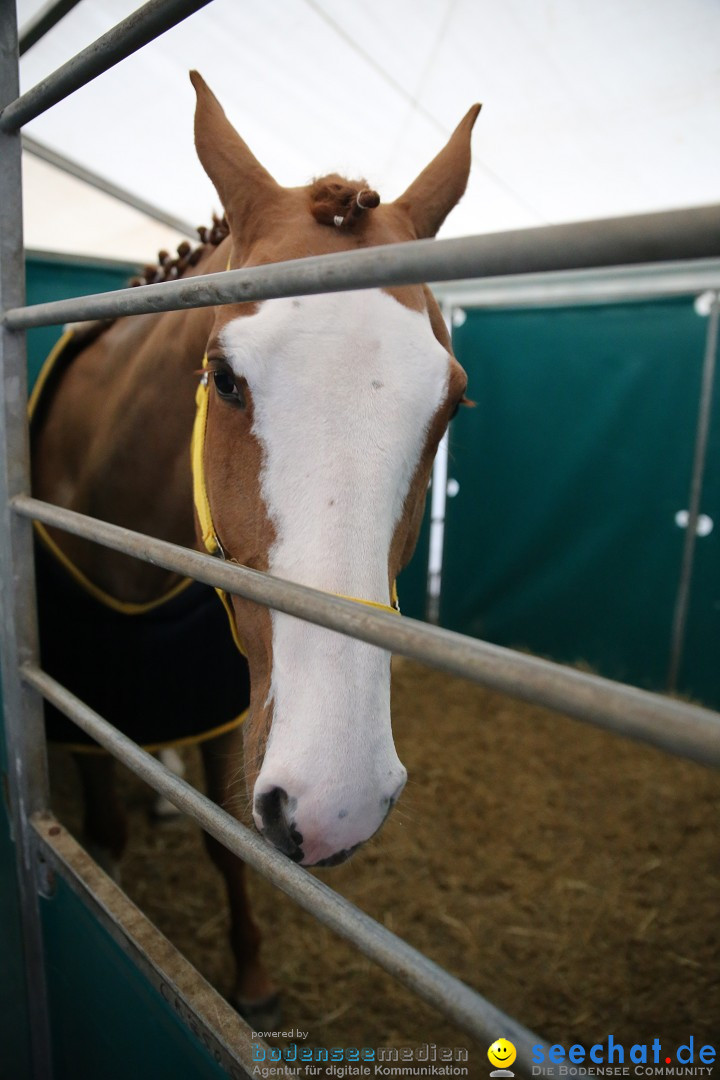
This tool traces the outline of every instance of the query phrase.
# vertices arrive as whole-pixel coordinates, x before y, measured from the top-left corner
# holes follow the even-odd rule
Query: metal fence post
[[[720,293],[716,292],[712,297],[708,322],[702,372],[694,455],[688,505],[688,515],[679,582],[673,618],[667,686],[668,694],[676,691],[683,657],[691,590],[698,521],[700,513],[703,481],[706,462],[713,401],[713,393],[718,347],[718,329],[720,321]]]
[[[29,820],[32,813],[48,808],[48,789],[42,699],[21,682],[19,665],[38,655],[33,563],[32,523],[13,513],[9,499],[29,489],[29,451],[26,418],[27,387],[25,334],[0,327],[0,498],[0,615],[2,623],[2,670],[10,811],[15,836],[33,1071],[36,1080],[48,1080],[52,1074],[52,1058],[37,880],[37,850]],[[21,142],[19,134],[0,134],[0,306],[2,310],[25,301],[22,223]],[[0,104],[16,99],[18,89],[17,29],[14,3],[0,4]]]

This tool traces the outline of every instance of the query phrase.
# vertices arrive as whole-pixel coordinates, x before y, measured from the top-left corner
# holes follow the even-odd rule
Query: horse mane
[[[380,197],[377,192],[369,188],[366,180],[349,181],[336,174],[331,174],[314,180],[309,188],[310,210],[316,221],[323,225],[346,228],[355,226],[366,217],[366,211],[373,209],[379,205]]]
[[[337,227],[352,227],[362,219],[366,211],[373,209],[380,204],[380,195],[369,187],[366,180],[349,181],[334,173],[314,180],[309,187],[310,209],[313,217],[320,224]],[[158,264],[147,264],[140,273],[129,282],[132,287],[169,281],[182,277],[188,268],[195,266],[209,253],[208,249],[219,245],[230,233],[227,217],[214,214],[211,227],[200,226],[196,229],[201,242],[194,249],[188,241],[184,241],[177,247],[177,255],[173,256],[166,250],[158,251]]]
[[[314,180],[309,187],[310,212],[318,223],[329,226],[351,228],[363,219],[366,211],[373,209],[379,205],[380,197],[377,192],[369,188],[366,180],[348,181],[335,173]],[[201,243],[193,249],[187,240],[178,245],[176,257],[165,250],[159,251],[157,264],[147,264],[140,273],[129,281],[132,287],[169,281],[182,277],[188,268],[195,266],[209,253],[208,249],[219,245],[230,233],[227,217],[213,214],[212,227],[199,226],[197,230]]]
[[[184,241],[177,247],[177,255],[173,257],[165,250],[158,251],[158,264],[147,264],[140,274],[133,277],[128,284],[132,287],[174,280],[181,277],[189,267],[195,266],[226,238],[230,231],[226,217],[213,214],[213,224],[209,227],[199,226],[197,230],[201,243],[193,248],[188,241]],[[70,324],[73,331],[73,352],[76,353],[93,342],[116,322],[117,318],[108,318]]]
[[[129,284],[132,287],[169,281],[182,277],[188,268],[196,266],[209,252],[209,248],[217,247],[230,233],[226,217],[213,214],[213,222],[211,227],[199,226],[197,230],[201,243],[193,249],[189,241],[184,241],[177,247],[177,256],[171,256],[167,250],[158,251],[158,264],[149,264],[144,267],[141,274],[132,278]]]

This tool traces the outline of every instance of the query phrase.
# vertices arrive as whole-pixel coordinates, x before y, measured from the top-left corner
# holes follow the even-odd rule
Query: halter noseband
[[[191,441],[191,466],[194,504],[205,550],[210,554],[225,560],[227,556],[214,525],[205,478],[204,463],[204,451],[209,403],[209,380],[207,352],[203,358],[203,372],[196,394],[196,410]],[[400,615],[397,586],[393,584],[392,605],[337,593],[329,593],[330,596]],[[215,588],[227,612],[235,644],[245,656],[246,651],[239,637],[229,594],[223,589]]]

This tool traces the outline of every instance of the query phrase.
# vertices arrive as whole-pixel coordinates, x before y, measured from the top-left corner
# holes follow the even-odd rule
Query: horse
[[[416,546],[436,446],[465,396],[466,376],[455,357],[443,317],[427,286],[360,290],[127,317],[74,330],[71,359],[46,385],[33,422],[33,490],[41,499],[305,585],[390,608],[395,580]],[[234,633],[246,653],[250,687],[237,664],[245,664],[224,627],[231,654],[192,633],[190,660],[182,662],[203,688],[195,713],[204,713],[217,697],[250,697],[246,719],[214,727],[195,714],[198,729],[215,736],[200,743],[209,798],[236,811],[244,751],[245,780],[255,826],[271,845],[306,867],[338,864],[376,833],[401,793],[407,776],[393,743],[390,714],[390,655],[381,649],[233,596],[226,599]],[[472,129],[481,106],[471,107],[442,150],[395,201],[384,204],[366,182],[331,174],[299,187],[281,187],[251,152],[198,72],[189,73],[196,93],[195,142],[198,158],[214,185],[226,215],[195,251],[181,245],[177,261],[161,252],[159,268],[147,267],[142,284],[434,236],[467,187]],[[164,570],[49,528],[37,548],[47,553],[137,634],[133,615],[182,599],[186,583]],[[100,648],[71,597],[49,607],[70,610],[69,624],[50,627],[39,577],[43,661],[66,649],[56,668],[80,652],[102,669],[106,715],[119,725],[143,711],[126,703],[145,693],[141,665],[162,667],[153,654],[125,664],[112,641]],[[241,861],[208,836],[207,849],[226,880],[231,916],[231,943],[237,969],[232,1002],[248,1017],[259,1015],[275,1001],[276,988],[262,964],[259,932],[249,910]],[[119,859],[127,830],[109,755],[78,752],[77,757],[85,800],[84,836],[99,850]],[[144,746],[153,741],[143,731],[132,733]],[[199,586],[222,614],[213,590]],[[172,696],[176,676],[168,676],[165,690]],[[190,442],[201,481],[191,468]]]

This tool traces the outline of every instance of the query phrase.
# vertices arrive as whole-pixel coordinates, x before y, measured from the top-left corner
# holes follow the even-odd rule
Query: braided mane
[[[380,198],[377,192],[369,188],[366,181],[349,181],[335,174],[314,181],[310,187],[310,210],[315,220],[324,225],[347,228],[359,224],[367,211],[379,206]],[[187,269],[198,264],[208,252],[208,247],[217,247],[230,233],[226,216],[213,215],[212,227],[199,226],[197,230],[201,243],[193,249],[189,241],[184,241],[177,247],[177,255],[173,256],[166,250],[159,251],[157,264],[147,264],[140,274],[131,279],[130,286],[138,286],[170,281],[182,277]]]
[[[197,228],[200,244],[193,249],[189,241],[184,241],[178,246],[176,258],[164,250],[158,251],[158,265],[147,264],[141,273],[129,282],[132,287],[169,281],[182,277],[187,269],[196,265],[209,253],[209,248],[218,246],[229,234],[229,227],[226,217],[213,214],[213,223],[210,228],[203,226]]]
[[[184,241],[177,247],[177,257],[164,250],[158,251],[158,265],[147,264],[140,273],[129,281],[129,286],[134,287],[174,280],[181,277],[189,267],[196,265],[229,235],[229,226],[225,216],[220,217],[214,214],[212,227],[199,226],[197,230],[201,242],[194,249],[188,241]],[[83,321],[72,324],[74,349],[78,351],[93,342],[116,322],[117,318]]]

